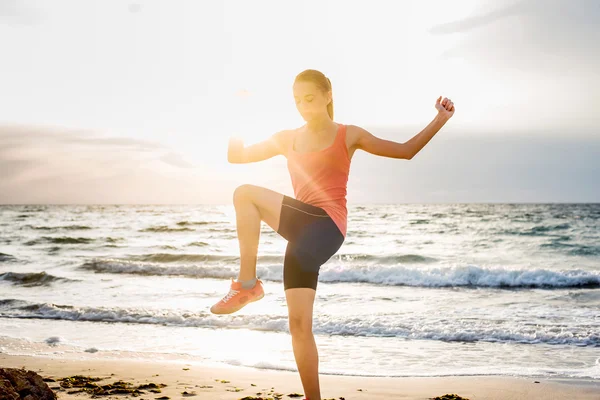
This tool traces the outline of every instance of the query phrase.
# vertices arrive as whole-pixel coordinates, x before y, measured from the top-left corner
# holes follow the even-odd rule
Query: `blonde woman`
[[[289,324],[294,354],[306,399],[321,400],[318,372],[318,354],[312,330],[313,308],[320,267],[338,251],[345,239],[347,228],[347,211],[346,204],[347,184],[351,160],[357,149],[379,156],[410,160],[416,155],[454,114],[454,105],[451,99],[439,97],[435,104],[438,113],[429,125],[409,141],[402,143],[381,139],[361,127],[334,122],[331,82],[322,72],[310,69],[297,74],[292,87],[297,109],[306,123],[298,128],[277,132],[266,140],[246,148],[240,140],[230,139],[227,159],[232,163],[246,163],[262,161],[278,155],[286,156],[295,198],[290,197],[266,188],[248,184],[240,185],[234,192],[233,200],[236,213],[237,231],[242,264],[236,281],[232,280],[228,294],[210,308],[214,314],[230,314],[264,297],[262,283],[256,276],[256,263],[261,221],[263,221],[288,241],[284,258],[283,283],[288,309]]]

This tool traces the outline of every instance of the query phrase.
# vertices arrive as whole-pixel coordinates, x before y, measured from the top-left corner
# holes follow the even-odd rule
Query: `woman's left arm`
[[[401,143],[385,140],[377,137],[362,128],[358,127],[359,134],[356,143],[356,148],[361,149],[369,153],[386,157],[406,159],[410,160],[419,152],[454,114],[454,105],[450,99],[445,98],[440,103],[441,95],[436,101],[435,107],[439,112],[434,118],[422,131],[405,143]]]

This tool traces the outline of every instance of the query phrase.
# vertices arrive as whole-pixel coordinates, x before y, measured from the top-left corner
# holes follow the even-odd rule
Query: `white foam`
[[[543,269],[523,270],[525,269],[485,268],[471,265],[454,267],[396,266],[367,266],[339,263],[335,260],[329,260],[320,270],[319,281],[331,283],[338,282],[365,283],[381,285],[400,285],[430,287],[463,286],[478,287],[530,287],[553,288],[578,287],[600,287],[600,272],[579,270],[556,271]],[[182,265],[169,266],[119,260],[95,260],[80,267],[98,272],[152,275],[176,275],[203,278],[229,279],[238,273],[240,265],[212,266]],[[277,281],[282,281],[283,273],[281,265],[257,265],[257,276],[262,279]]]

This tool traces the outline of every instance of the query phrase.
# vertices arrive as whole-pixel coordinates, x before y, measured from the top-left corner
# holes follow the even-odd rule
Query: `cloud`
[[[43,20],[43,15],[40,10],[36,9],[27,5],[27,0],[0,0],[0,23],[11,24],[23,24],[30,25],[38,23]]]
[[[161,157],[160,160],[170,165],[181,168],[193,168],[194,166],[188,162],[184,160],[183,159],[179,154],[171,152]]]
[[[35,160],[5,159],[1,158],[2,154],[0,152],[0,168],[2,179],[5,182],[9,181],[13,179],[18,176],[23,171],[34,168],[39,165]]]
[[[500,67],[527,70],[550,70],[556,73],[570,73],[575,71],[593,73],[600,67],[600,54],[597,50],[600,39],[600,2],[593,0],[525,0],[516,2],[488,2],[480,13],[463,19],[433,26],[429,32],[435,35],[465,34],[464,39],[454,48],[443,54],[442,58],[463,57],[472,62],[480,63],[494,69]],[[498,9],[495,4],[503,4]]]
[[[215,166],[201,170],[193,168],[172,149],[150,141],[112,138],[99,138],[91,132],[51,130],[38,127],[0,127],[0,204],[40,203],[45,204],[116,204],[213,203],[230,204],[234,187],[242,183],[254,183],[292,196],[285,159],[274,159],[258,164]],[[474,127],[463,135],[457,135],[451,130],[441,132],[410,162],[375,156],[359,151],[354,155],[348,187],[348,202],[359,202],[506,202],[599,201],[600,189],[596,183],[600,172],[600,141],[597,135],[576,131],[523,130],[512,132],[482,130]],[[415,135],[412,129],[366,127],[380,137],[403,141]],[[268,170],[274,171],[278,175],[268,174]]]
[[[114,194],[113,198],[119,198],[119,190],[129,193],[125,198],[130,199],[134,198],[143,199],[145,193],[131,194],[133,187],[145,187],[154,191],[158,187],[169,188],[175,197],[178,189],[185,190],[193,182],[197,183],[199,168],[186,161],[177,152],[159,143],[128,138],[100,137],[94,132],[21,126],[0,126],[0,169],[2,177],[0,181],[0,203],[12,202],[19,198],[51,198],[58,202],[73,201],[78,198],[89,200],[89,193],[105,193],[100,197],[111,197],[106,194]],[[66,194],[71,192],[72,198]]]
[[[465,32],[476,28],[481,27],[506,17],[519,14],[521,12],[521,8],[519,4],[513,4],[502,9],[496,10],[479,15],[465,18],[461,20],[440,24],[435,26],[430,29],[430,33],[437,34],[447,34],[452,33]]]
[[[124,149],[136,151],[148,151],[167,150],[165,146],[159,143],[123,137],[99,137],[96,131],[66,129],[41,126],[11,125],[0,125],[0,151],[12,148],[18,148],[29,147],[33,144],[38,143],[44,143],[53,144],[57,146],[73,146],[78,145],[84,148],[104,149],[108,150],[115,149],[122,150]]]

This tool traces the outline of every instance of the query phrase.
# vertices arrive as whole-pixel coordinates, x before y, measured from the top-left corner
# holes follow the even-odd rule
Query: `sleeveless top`
[[[306,152],[297,152],[294,148],[295,135],[292,137],[288,146],[287,166],[289,171],[296,199],[325,210],[335,223],[344,237],[346,237],[347,225],[347,209],[346,204],[347,184],[350,166],[350,160],[346,145],[346,125],[338,124],[338,130],[333,144],[327,148],[320,151]]]

